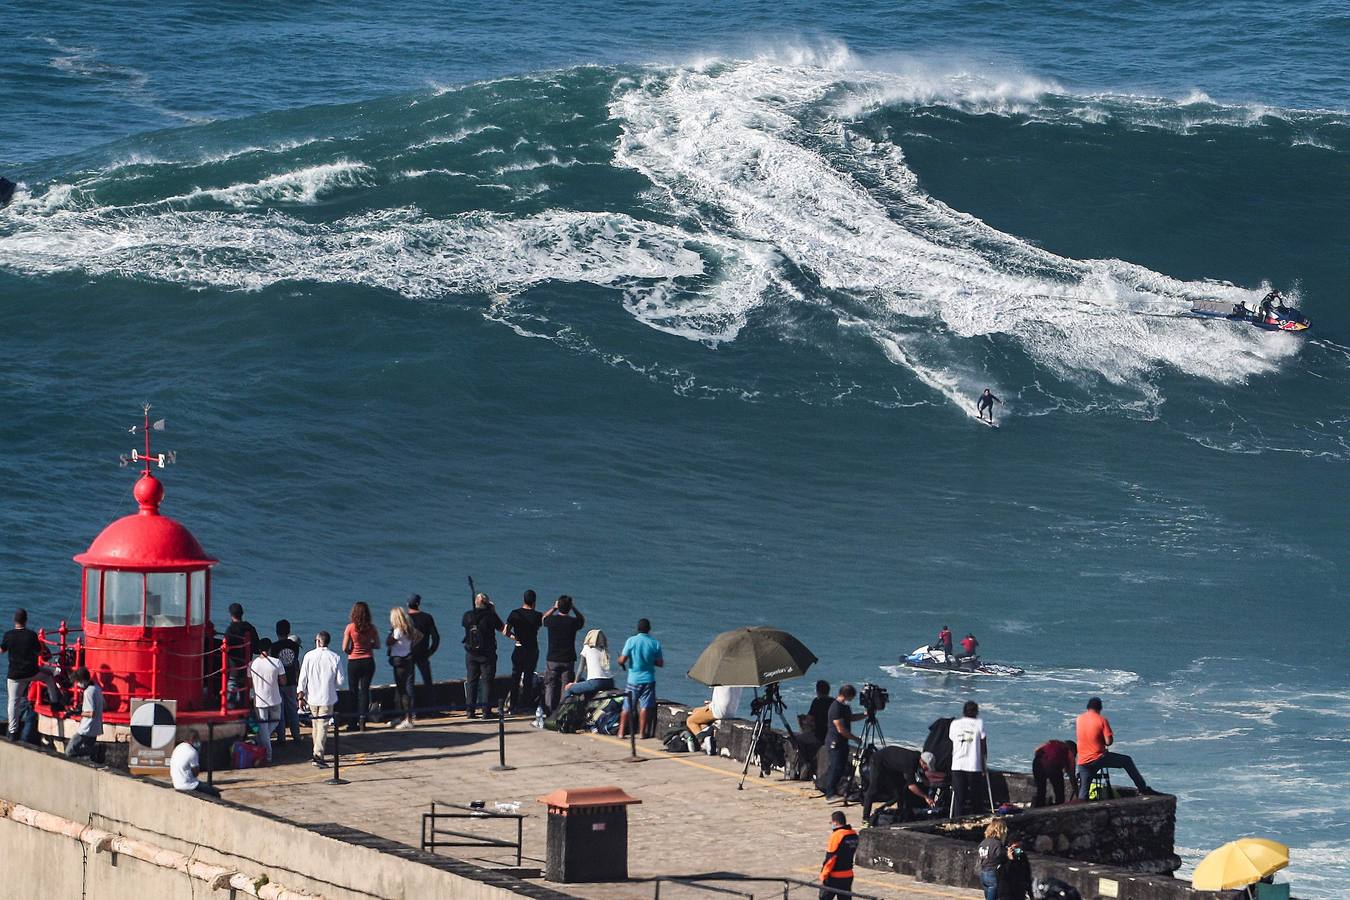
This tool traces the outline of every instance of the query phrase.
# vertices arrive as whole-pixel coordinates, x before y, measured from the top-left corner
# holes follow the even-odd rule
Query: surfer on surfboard
[[[989,388],[985,388],[977,403],[978,418],[984,421],[986,410],[988,413],[988,423],[993,424],[994,422],[992,409],[995,402],[1003,406],[1003,401],[992,393]]]

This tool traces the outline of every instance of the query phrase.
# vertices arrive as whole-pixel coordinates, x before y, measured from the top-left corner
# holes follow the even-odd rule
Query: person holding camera
[[[848,773],[850,766],[851,744],[861,742],[860,737],[851,732],[851,723],[865,718],[865,713],[854,713],[849,703],[858,695],[853,685],[843,684],[827,712],[828,726],[826,741],[829,763],[825,782],[822,787],[827,801],[837,798],[840,784]]]
[[[1006,845],[1006,859],[997,872],[997,900],[1032,900],[1033,879],[1029,859],[1021,841],[1013,840]]]
[[[481,706],[485,718],[492,716],[493,699],[492,695],[497,663],[496,633],[502,631],[505,627],[488,595],[480,592],[475,595],[473,608],[465,613],[462,620],[465,635],[463,642],[466,649],[466,664],[465,697],[468,719],[478,718],[478,710]]]

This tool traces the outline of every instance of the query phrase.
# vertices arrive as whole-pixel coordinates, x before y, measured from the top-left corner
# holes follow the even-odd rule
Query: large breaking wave
[[[930,195],[907,163],[901,137],[870,121],[880,111],[897,107],[1007,116],[1088,128],[1110,121],[1132,128],[1272,127],[1322,152],[1343,153],[1348,129],[1342,114],[1289,112],[1218,104],[1203,96],[1167,100],[1110,95],[1075,96],[1034,77],[994,78],[901,65],[867,65],[838,49],[637,69],[586,68],[490,82],[281,122],[259,116],[257,133],[239,141],[240,126],[211,125],[119,146],[27,185],[0,220],[0,267],[34,276],[66,271],[234,290],[255,290],[286,282],[368,285],[417,299],[490,297],[490,316],[521,329],[529,305],[509,301],[543,282],[582,283],[613,289],[622,308],[651,328],[715,346],[788,307],[810,307],[834,323],[834,335],[815,334],[828,358],[830,341],[862,339],[926,391],[967,409],[970,392],[1000,377],[987,363],[988,340],[1011,343],[1048,377],[1078,384],[1106,382],[1150,409],[1160,398],[1153,376],[1162,371],[1223,384],[1270,372],[1300,346],[1282,336],[1175,317],[1196,297],[1254,301],[1266,285],[1181,280],[1126,261],[1070,259],[994,228]]]

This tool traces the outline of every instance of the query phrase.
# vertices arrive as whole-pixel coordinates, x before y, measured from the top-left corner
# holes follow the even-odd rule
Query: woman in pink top
[[[375,670],[374,652],[380,641],[378,630],[373,625],[368,603],[358,601],[352,606],[349,623],[343,633],[342,650],[348,656],[347,672],[356,702],[356,718],[348,727],[348,731],[365,730],[369,701],[370,688]]]

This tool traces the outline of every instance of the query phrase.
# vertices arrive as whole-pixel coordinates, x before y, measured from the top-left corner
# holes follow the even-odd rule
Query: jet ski
[[[901,657],[900,664],[908,668],[962,675],[1018,676],[1026,673],[1024,669],[1004,664],[983,662],[978,656],[966,656],[954,654],[949,658],[945,651],[939,645],[927,645],[916,648],[912,653]]]
[[[1306,331],[1310,325],[1308,318],[1295,308],[1286,304],[1284,296],[1277,291],[1271,291],[1262,300],[1256,310],[1249,309],[1245,302],[1234,303],[1218,300],[1194,300],[1191,312],[1192,316],[1208,318],[1222,318],[1237,322],[1244,322],[1264,330],[1294,332]]]

